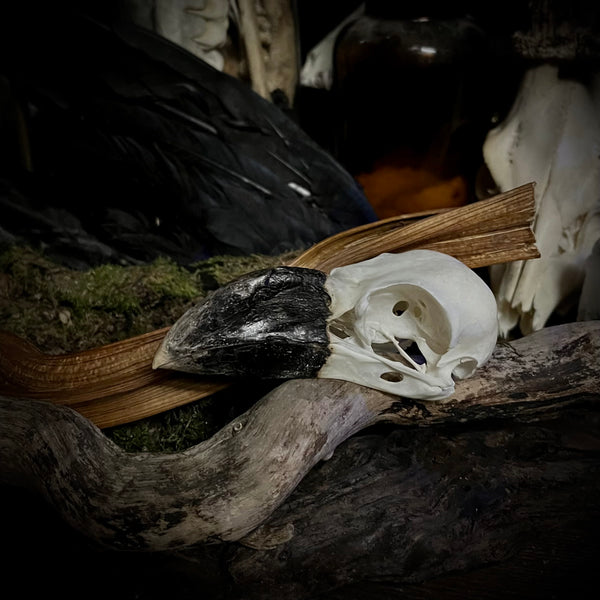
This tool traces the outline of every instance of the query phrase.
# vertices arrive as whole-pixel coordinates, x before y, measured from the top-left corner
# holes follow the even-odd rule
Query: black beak
[[[326,275],[320,271],[295,267],[277,267],[248,274],[224,286],[210,295],[203,301],[186,312],[170,329],[154,358],[153,368],[164,368],[206,375],[245,376],[264,378],[288,378],[315,377],[330,354],[327,327],[330,299],[324,287]]]

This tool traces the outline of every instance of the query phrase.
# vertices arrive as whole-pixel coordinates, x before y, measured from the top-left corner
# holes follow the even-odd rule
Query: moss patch
[[[195,271],[189,271],[166,259],[160,259],[149,265],[124,267],[113,265],[105,265],[86,271],[75,271],[56,264],[29,248],[13,247],[0,254],[0,327],[27,339],[45,352],[56,353],[77,351],[113,342],[171,324],[190,306],[204,295],[205,291]]]
[[[280,265],[292,259],[298,253],[290,253],[282,256],[276,257],[260,255],[240,256],[220,256],[212,258],[194,265],[198,277],[206,289],[215,289],[237,278],[246,273],[256,270],[268,268]]]
[[[217,257],[185,268],[164,257],[148,265],[132,266],[105,265],[86,271],[77,271],[60,266],[28,247],[12,247],[0,253],[0,328],[26,338],[44,352],[55,353],[79,351],[131,337],[169,325],[208,292],[247,272],[281,264],[282,257],[251,256],[247,257]]]
[[[168,411],[162,414],[133,423],[115,427],[105,430],[106,434],[120,446],[132,452],[171,452],[183,450],[211,437],[222,426],[218,418],[219,411],[215,407],[213,399],[208,398],[192,404]]]

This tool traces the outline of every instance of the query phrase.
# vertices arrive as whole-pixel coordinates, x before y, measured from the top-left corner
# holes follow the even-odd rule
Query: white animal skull
[[[397,395],[432,400],[445,398],[454,392],[454,378],[466,378],[490,357],[497,341],[497,306],[491,290],[472,270],[453,257],[429,250],[416,250],[397,254],[383,254],[366,261],[333,270],[324,285],[332,299],[328,331],[332,353],[319,373],[319,377],[347,380]]]
[[[542,258],[492,266],[491,283],[497,298],[499,313],[500,336],[506,337],[517,324],[524,336],[542,328],[558,307],[567,307],[579,294],[585,275],[585,263],[600,235],[600,74],[596,74],[591,85],[569,78],[561,78],[558,67],[547,64],[528,69],[510,113],[500,125],[488,133],[483,148],[484,158],[494,180],[501,190],[505,191],[531,181],[535,181],[536,213],[533,229]]]

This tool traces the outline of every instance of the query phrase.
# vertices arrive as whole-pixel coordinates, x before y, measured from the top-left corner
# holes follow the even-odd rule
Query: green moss
[[[237,278],[246,273],[256,270],[274,267],[286,262],[292,258],[295,254],[286,254],[288,255],[274,257],[261,255],[239,256],[218,256],[194,265],[195,270],[198,277],[206,289],[215,289]]]
[[[202,291],[193,275],[167,259],[159,259],[150,265],[127,267],[112,265],[103,265],[73,277],[73,272],[66,273],[55,282],[57,295],[62,301],[70,304],[78,312],[100,308],[103,311],[135,314],[153,307],[167,299],[173,299],[187,301],[199,297]]]
[[[106,435],[123,448],[130,452],[174,452],[183,450],[211,437],[222,425],[217,418],[218,411],[215,410],[212,398],[208,398],[134,423],[118,426],[105,430]]]
[[[133,290],[134,282],[130,273],[117,266],[105,265],[84,273],[78,279],[68,276],[68,281],[58,286],[56,292],[61,301],[69,304],[78,313],[87,310],[99,308],[108,311],[114,311],[123,313],[138,312],[141,308],[140,303]]]
[[[163,296],[175,298],[192,299],[198,296],[201,290],[198,279],[195,273],[190,273],[190,271],[179,266],[169,259],[163,258],[157,260],[149,267],[141,267],[142,270],[146,269],[146,283],[149,289]]]
[[[60,273],[62,269],[44,258],[41,254],[35,252],[28,248],[13,247],[0,254],[0,328],[14,333],[29,340],[41,349],[50,352],[59,352],[66,347],[70,347],[65,323],[71,318],[67,313],[63,313],[54,292],[54,286],[50,284],[56,274]]]
[[[171,324],[190,306],[204,295],[204,289],[197,274],[166,259],[160,259],[149,265],[131,266],[104,265],[87,271],[76,271],[57,265],[28,248],[11,248],[0,255],[0,327],[26,338],[46,352],[70,352],[101,345],[143,333]]]

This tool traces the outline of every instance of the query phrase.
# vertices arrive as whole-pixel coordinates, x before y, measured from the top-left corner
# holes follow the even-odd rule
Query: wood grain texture
[[[101,427],[108,427],[144,418],[211,395],[228,385],[227,381],[205,378],[201,379],[174,372],[152,369],[152,359],[167,330],[162,329],[153,332],[90,350],[62,355],[50,355],[42,353],[26,341],[8,332],[0,332],[0,393],[9,396],[43,400],[61,405],[70,406]]]
[[[273,598],[323,599],[440,599],[482,598],[500,600],[511,598],[592,598],[600,518],[597,498],[600,491],[600,415],[598,410],[578,408],[549,421],[543,418],[527,423],[493,419],[423,428],[381,428],[346,441],[329,460],[310,472],[297,489],[256,532],[229,548],[226,573],[236,582],[236,594],[226,597],[253,600]],[[189,549],[189,573],[193,573],[191,560],[201,555]],[[261,546],[263,534],[267,542],[275,538],[278,544]],[[495,577],[490,567],[496,564]]]
[[[254,3],[249,0],[239,0],[240,25],[241,35],[245,50],[252,87],[253,90],[262,97],[266,99],[270,98],[267,82],[266,69],[262,55],[262,46],[259,37],[259,31]]]
[[[340,443],[371,424],[388,421],[422,427],[442,423],[463,423],[492,418],[530,420],[552,415],[574,405],[597,405],[599,397],[600,322],[586,322],[547,329],[498,349],[484,370],[479,370],[473,378],[459,383],[452,399],[441,402],[406,401],[346,382],[331,380],[294,380],[284,383],[208,440],[184,452],[171,454],[136,454],[124,452],[106,438],[98,428],[73,410],[48,403],[3,397],[0,401],[0,482],[29,487],[43,496],[73,528],[109,547],[133,550],[166,550],[186,547],[200,542],[240,540],[255,530],[246,543],[255,547],[278,546],[294,533],[289,527],[265,532],[256,529],[281,505],[307,473],[321,460],[329,458]]]
[[[483,201],[435,214],[405,215],[391,218],[358,227],[331,237],[317,244],[298,257],[291,265],[317,269],[328,272],[333,268],[366,260],[384,252],[399,252],[420,248],[424,248],[446,252],[473,268],[500,263],[540,257],[531,228],[535,210],[533,184],[527,184]]]
[[[0,332],[0,394],[43,400],[72,407],[101,427],[109,427],[156,414],[213,394],[228,385],[225,380],[193,378],[182,374],[151,369],[152,358],[168,328],[166,328],[88,351],[58,356],[42,354],[29,344],[9,334]],[[534,215],[533,184],[528,184],[484,201],[436,214],[424,213],[396,217],[340,233],[317,244],[295,259],[290,265],[318,269],[328,273],[332,268],[371,258],[383,252],[398,252],[418,248],[427,248],[451,254],[472,268],[508,261],[530,259],[538,256],[531,225]]]

